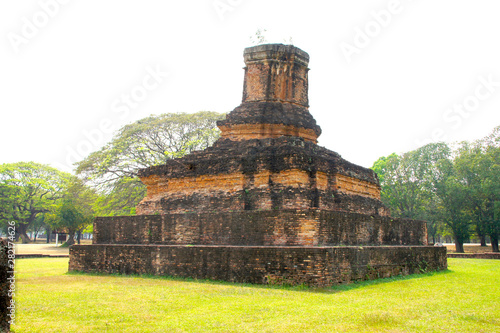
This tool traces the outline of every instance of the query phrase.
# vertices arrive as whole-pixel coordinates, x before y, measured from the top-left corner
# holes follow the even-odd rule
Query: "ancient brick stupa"
[[[244,50],[245,76],[242,103],[217,124],[222,136],[212,147],[160,165],[141,170],[139,176],[147,188],[147,195],[137,208],[138,216],[102,217],[95,219],[93,244],[71,246],[69,270],[131,274],[140,273],[256,283],[279,283],[327,286],[338,283],[446,268],[446,248],[427,246],[426,222],[393,218],[380,200],[380,188],[377,176],[373,171],[347,162],[338,154],[316,144],[321,131],[308,109],[308,54],[293,45],[267,44],[248,48]]]

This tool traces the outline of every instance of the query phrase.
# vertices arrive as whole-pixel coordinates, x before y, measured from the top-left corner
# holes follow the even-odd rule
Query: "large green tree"
[[[146,190],[144,185],[136,178],[122,177],[111,186],[109,192],[100,195],[96,201],[95,208],[94,208],[97,216],[110,216],[131,215],[135,215],[136,206],[145,195]]]
[[[379,173],[382,188],[381,195],[383,201],[391,210],[394,216],[423,219],[429,221],[428,226],[429,234],[434,237],[437,232],[451,231],[454,236],[457,252],[463,252],[463,243],[475,232],[480,236],[489,235],[492,242],[493,251],[498,251],[498,240],[500,229],[497,209],[500,205],[500,127],[497,127],[491,135],[473,143],[463,142],[454,149],[443,143],[434,143],[400,155],[395,154],[381,158],[374,163],[373,170]]]
[[[216,121],[224,118],[225,114],[206,111],[191,114],[183,113],[171,113],[148,117],[122,127],[108,144],[101,149],[93,153],[77,164],[76,173],[99,184],[119,181],[124,177],[135,178],[139,169],[164,163],[170,159],[182,156],[193,151],[203,149],[211,145],[219,136],[219,132],[216,126]]]
[[[61,199],[55,207],[53,213],[49,215],[51,227],[58,232],[64,232],[68,233],[68,238],[64,246],[68,246],[74,244],[74,236],[77,230],[83,230],[92,220],[85,216],[74,201],[68,198],[63,198],[65,199]]]
[[[70,177],[70,175],[49,166],[32,162],[20,162],[16,163],[9,163],[0,165],[0,192],[1,216],[3,225],[9,221],[16,221],[16,230],[24,243],[30,242],[27,232],[40,214],[48,213],[60,197],[62,191]]]
[[[420,219],[419,218],[429,217],[429,213],[426,209],[426,206],[435,205],[432,190],[432,180],[435,167],[440,160],[448,157],[450,153],[450,149],[447,145],[440,143],[429,144],[416,150],[399,155],[394,153],[386,157],[379,158],[374,164],[372,168],[378,174],[381,185],[381,199],[390,208],[393,215],[397,217]]]
[[[440,217],[448,228],[452,231],[455,239],[456,252],[464,252],[463,243],[470,237],[472,229],[472,215],[470,209],[470,191],[467,184],[463,182],[463,180],[458,173],[452,159],[441,160],[437,167],[437,170],[433,182],[435,193],[441,203],[441,209],[439,213]]]
[[[13,219],[15,208],[15,203],[13,198],[16,197],[19,190],[18,188],[12,185],[6,184],[0,181],[0,228],[3,234],[9,235],[9,221],[12,221]],[[19,236],[16,232],[16,241]]]
[[[466,230],[466,221],[482,240],[482,245],[486,245],[484,239],[487,234],[490,238],[493,251],[498,252],[498,241],[500,230],[500,224],[496,215],[496,209],[500,200],[500,127],[497,127],[489,137],[473,142],[462,142],[454,152],[453,165],[448,181],[449,190],[447,195],[449,203],[448,207],[456,205],[455,212],[461,212],[462,229]]]
[[[54,205],[52,210],[46,214],[46,223],[54,230],[63,231],[69,234],[65,245],[72,245],[75,241],[75,235],[78,243],[80,239],[80,233],[91,224],[94,217],[94,206],[97,199],[97,195],[93,189],[88,186],[80,179],[72,175],[63,191],[60,200]]]
[[[112,215],[135,214],[135,207],[145,195],[145,187],[137,177],[138,170],[147,167],[164,163],[170,159],[179,157],[196,150],[202,150],[213,144],[219,138],[219,131],[216,126],[216,121],[224,118],[226,114],[206,111],[191,114],[183,113],[171,113],[152,116],[139,120],[120,129],[110,142],[101,149],[93,153],[77,164],[76,173],[84,179],[98,188],[101,196],[95,209],[99,215]]]
[[[500,126],[497,126],[489,136],[483,139],[480,143],[483,148],[485,158],[483,159],[485,166],[481,169],[485,171],[485,179],[483,183],[483,186],[486,196],[488,216],[485,221],[486,229],[486,233],[490,236],[493,252],[499,252],[500,222]]]
[[[470,192],[469,207],[472,213],[476,232],[483,239],[485,235],[489,235],[492,245],[493,251],[498,252],[498,239],[500,226],[495,214],[500,200],[500,146],[491,140],[492,136],[475,142],[471,144],[467,143],[463,143],[455,160],[457,171],[460,175],[463,182],[467,184]]]

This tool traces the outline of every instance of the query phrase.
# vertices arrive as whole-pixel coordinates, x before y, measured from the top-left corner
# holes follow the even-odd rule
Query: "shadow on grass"
[[[134,274],[104,273],[94,272],[90,273],[77,271],[66,272],[65,275],[90,276],[112,277],[129,278],[138,278],[153,279],[169,281],[192,282],[196,283],[229,286],[235,286],[260,289],[270,289],[318,293],[331,293],[344,292],[369,286],[383,284],[400,281],[419,279],[446,274],[453,273],[453,270],[445,269],[447,270],[436,271],[418,274],[404,275],[400,275],[392,277],[370,280],[356,281],[349,283],[339,284],[329,287],[314,287],[303,284],[299,285],[293,285],[281,284],[283,285],[242,283],[205,279],[198,279],[186,277],[165,276],[161,276],[146,274]]]
[[[382,278],[371,280],[356,281],[348,284],[339,284],[331,287],[325,288],[311,288],[313,292],[326,293],[332,293],[352,290],[369,286],[383,284],[400,281],[420,279],[434,276],[439,275],[448,274],[454,271],[447,269],[445,270],[437,271],[422,273],[420,274],[402,275],[386,278]]]

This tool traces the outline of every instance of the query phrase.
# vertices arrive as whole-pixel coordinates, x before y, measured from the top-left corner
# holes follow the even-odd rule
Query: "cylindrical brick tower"
[[[255,139],[275,138],[282,136],[294,136],[303,138],[307,141],[316,143],[321,130],[308,110],[308,70],[309,54],[292,45],[274,44],[266,44],[244,49],[245,75],[242,104],[236,108],[228,115],[226,120],[218,122],[221,132],[221,137],[236,141]]]
[[[298,48],[291,45],[273,44],[267,44],[248,48],[244,50],[245,71],[245,75],[243,97],[243,102],[257,102],[262,101],[292,103],[297,104],[304,107],[308,107],[308,70],[309,55]]]

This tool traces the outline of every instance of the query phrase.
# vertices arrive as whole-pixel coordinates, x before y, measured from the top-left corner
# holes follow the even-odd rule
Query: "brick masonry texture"
[[[70,259],[69,270],[74,271],[101,272],[125,274],[142,274],[163,275],[228,281],[241,283],[307,285],[319,287],[326,287],[340,283],[418,273],[447,268],[446,251],[445,247],[419,246],[335,247],[269,247],[247,246],[205,246],[159,245],[75,245],[70,248]]]
[[[217,124],[222,135],[212,147],[138,171],[139,177],[147,188],[147,195],[136,208],[137,216],[101,217],[95,219],[93,245],[71,247],[69,269],[90,272],[154,274],[254,283],[301,284],[324,286],[345,282],[446,268],[446,248],[427,246],[426,222],[392,218],[380,199],[380,184],[375,172],[344,160],[339,154],[315,144],[322,131],[308,110],[308,54],[292,45],[268,44],[244,49],[244,59],[246,64],[242,103]]]
[[[291,136],[300,137],[309,142],[317,143],[317,134],[311,129],[298,128],[290,125],[276,124],[236,124],[229,127],[219,125],[219,129],[221,130],[221,135],[222,139],[227,139],[239,141],[252,139],[275,138],[283,136]]]
[[[244,60],[246,65],[243,95],[243,102],[269,101],[286,102],[308,107],[308,80],[307,75],[308,71],[309,55],[298,48],[291,45],[273,44],[267,44],[245,49],[244,54]]]
[[[152,244],[185,245],[189,244],[210,245],[316,246],[355,245],[427,245],[426,223],[422,221],[400,219],[351,213],[314,210],[280,210],[278,211],[248,211],[213,213],[194,213],[155,215],[109,217],[97,217],[94,223],[94,244]]]
[[[190,154],[182,158],[169,161],[165,164],[144,169],[138,174],[147,188],[147,196],[137,207],[138,214],[177,213],[192,211],[212,211],[275,209],[293,209],[317,208],[328,210],[354,212],[386,216],[390,213],[380,200],[380,187],[377,175],[371,170],[347,162],[336,153],[300,138],[283,136],[279,138],[273,138],[238,141],[222,139],[203,151]]]

